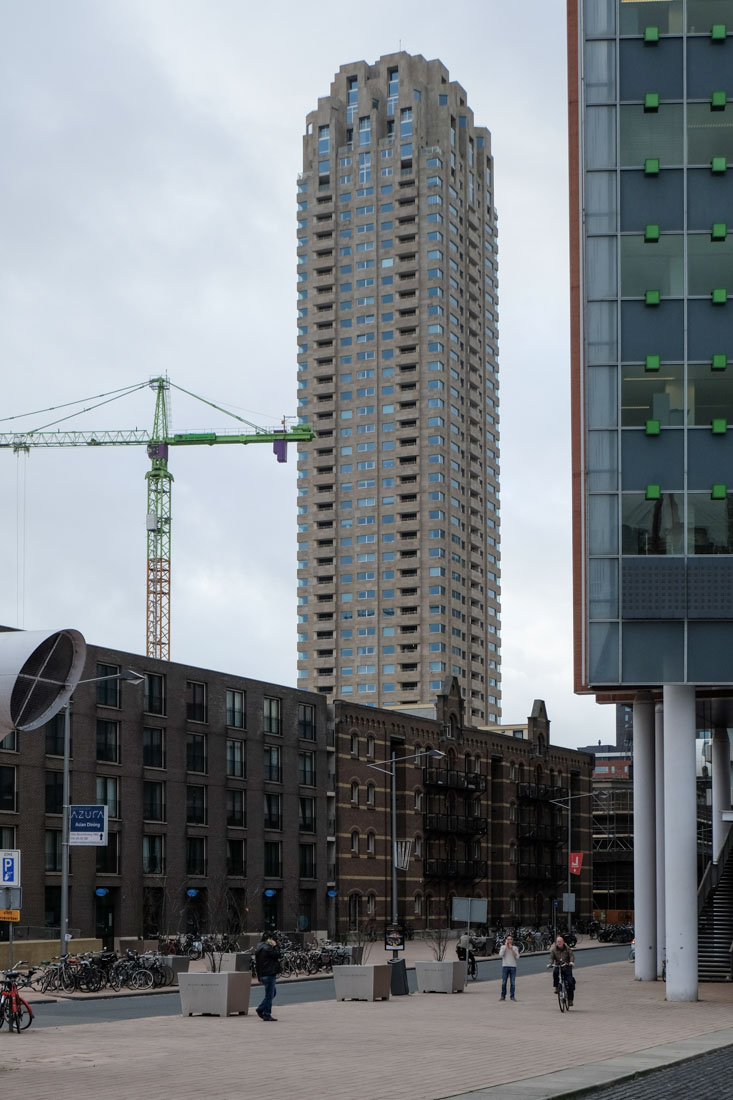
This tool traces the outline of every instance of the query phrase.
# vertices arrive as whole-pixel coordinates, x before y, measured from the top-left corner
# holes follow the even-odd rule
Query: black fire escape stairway
[[[699,916],[698,921],[698,980],[703,981],[731,981],[731,948],[733,941],[733,846],[730,832],[717,864],[709,864],[698,891]]]

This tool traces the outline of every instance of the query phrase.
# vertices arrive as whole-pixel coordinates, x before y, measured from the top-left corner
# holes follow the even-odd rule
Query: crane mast
[[[146,473],[147,495],[146,531],[147,549],[146,623],[146,655],[164,660],[170,660],[171,533],[171,506],[173,477],[168,468],[168,448],[180,446],[205,446],[272,442],[278,461],[285,462],[287,442],[307,442],[315,438],[312,430],[306,423],[280,429],[262,429],[222,407],[174,384],[163,376],[113,392],[112,399],[149,387],[157,392],[152,434],[139,429],[87,432],[63,429],[49,431],[44,428],[13,433],[0,433],[0,449],[11,449],[15,452],[30,452],[31,447],[50,447],[146,445],[151,467]],[[248,433],[207,431],[176,433],[170,431],[169,396],[171,387],[231,416],[254,430]],[[97,398],[108,398],[111,394],[100,394]],[[63,415],[56,423],[71,418]]]
[[[168,468],[168,413],[169,385],[167,379],[159,378],[152,384],[157,386],[156,404],[152,437],[147,446],[147,454],[152,468],[146,473],[147,491],[147,512],[146,516],[147,546],[146,630],[146,656],[170,660],[170,596],[171,574],[171,493],[173,478]]]

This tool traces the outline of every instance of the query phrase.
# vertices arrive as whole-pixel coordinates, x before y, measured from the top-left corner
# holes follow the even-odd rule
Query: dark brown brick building
[[[567,889],[568,847],[567,802],[572,799],[572,850],[584,853],[582,874],[573,881],[578,916],[590,917],[592,872],[590,805],[592,759],[578,751],[552,746],[544,703],[538,699],[527,722],[513,727],[476,728],[464,725],[463,705],[457,681],[448,679],[432,707],[382,710],[338,700],[334,704],[335,732],[338,767],[336,856],[338,889],[337,924],[339,935],[370,923],[379,931],[391,916],[391,776],[369,766],[395,757],[411,757],[432,748],[442,751],[444,757],[409,759],[396,764],[397,841],[412,841],[408,870],[398,872],[399,916],[416,930],[448,924],[452,897],[487,897],[490,922],[551,923],[554,903]]]
[[[89,936],[140,935],[165,930],[279,927],[326,929],[326,864],[327,706],[323,696],[225,673],[89,646],[83,679],[112,674],[130,666],[146,676],[143,685],[110,681],[77,687],[71,710],[72,755],[71,804],[106,804],[109,809],[109,841],[107,847],[71,847],[70,926]],[[41,730],[10,734],[0,742],[0,848],[18,848],[22,851],[23,926],[58,925],[60,912],[63,739],[63,714]]]

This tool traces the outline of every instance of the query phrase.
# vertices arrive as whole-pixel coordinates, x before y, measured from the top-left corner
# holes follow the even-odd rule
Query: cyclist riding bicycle
[[[574,955],[571,949],[565,942],[562,936],[557,937],[549,952],[550,961],[548,968],[553,967],[553,994],[557,993],[560,968],[564,968],[564,978],[568,993],[568,1005],[573,1006],[576,982],[572,972],[572,968],[574,961]]]
[[[463,933],[458,939],[456,947],[456,951],[458,958],[462,961],[468,958],[468,962],[471,967],[475,966],[475,956],[472,947],[471,937],[467,933]]]

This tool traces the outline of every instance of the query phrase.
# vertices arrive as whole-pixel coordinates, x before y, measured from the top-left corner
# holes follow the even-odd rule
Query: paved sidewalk
[[[0,1081],[34,1100],[75,1100],[81,1093],[103,1091],[106,1100],[125,1100],[137,1090],[155,1088],[157,1100],[241,1100],[242,1095],[262,1100],[322,1100],[442,1100],[446,1098],[524,1100],[563,1096],[733,1043],[733,985],[705,984],[698,1004],[665,1003],[663,983],[637,983],[627,962],[585,968],[577,959],[577,1008],[561,1016],[551,990],[549,974],[518,976],[517,1003],[499,1003],[497,982],[472,983],[465,993],[456,995],[414,995],[377,1003],[328,1001],[279,1008],[276,1028],[269,1028],[255,1017],[163,1017],[60,1028],[32,1028],[18,1036],[0,1032]]]

